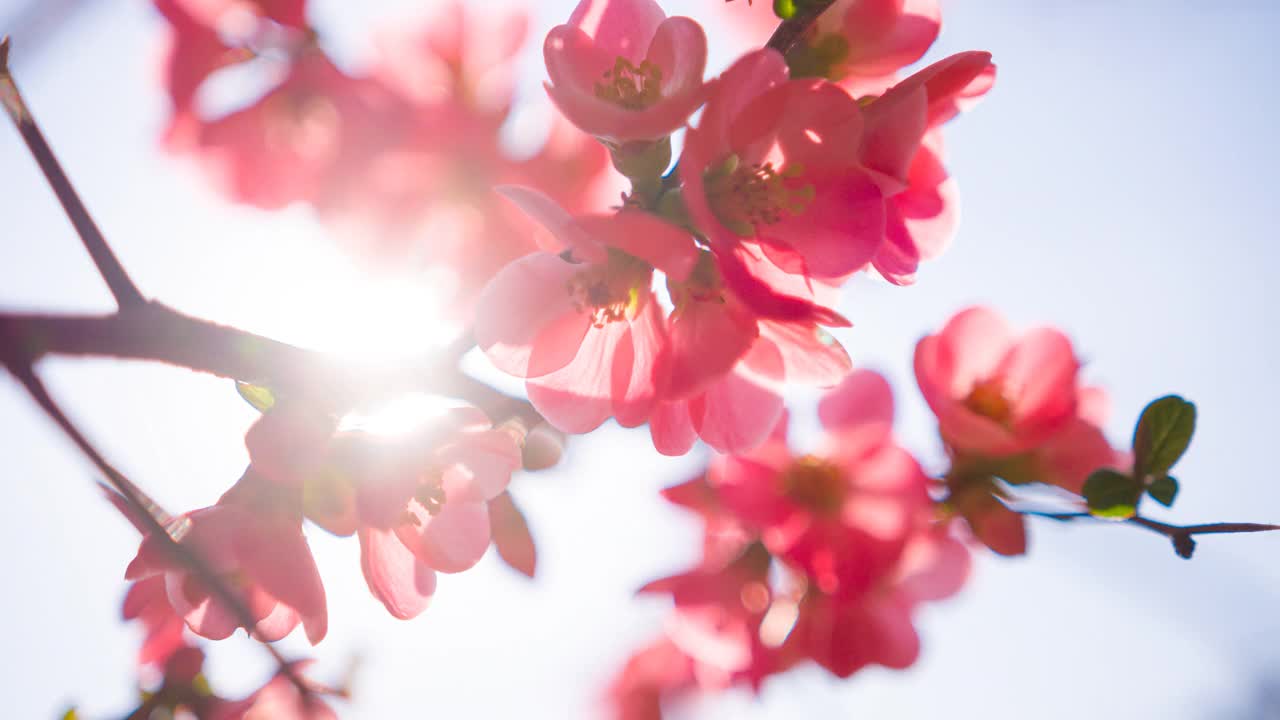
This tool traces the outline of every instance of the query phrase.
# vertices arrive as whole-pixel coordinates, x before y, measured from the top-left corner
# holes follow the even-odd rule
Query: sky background
[[[963,49],[990,49],[1001,69],[997,87],[983,104],[948,127],[949,166],[964,192],[959,240],[911,289],[854,281],[841,308],[856,326],[839,334],[857,364],[886,372],[899,398],[899,433],[928,466],[940,463],[933,425],[909,371],[913,343],[967,304],[991,303],[1020,327],[1053,323],[1072,335],[1089,380],[1108,387],[1113,400],[1112,440],[1124,444],[1140,407],[1153,397],[1177,391],[1198,403],[1201,427],[1178,473],[1183,490],[1172,517],[1181,522],[1280,520],[1280,483],[1274,475],[1277,383],[1276,186],[1280,5],[1268,0],[950,0],[932,60]],[[810,667],[770,680],[758,702],[734,692],[685,708],[687,717],[1260,718],[1255,699],[1279,681],[1280,536],[1206,537],[1190,563],[1176,557],[1164,539],[1129,527],[1034,525],[1030,558],[982,558],[963,593],[918,614],[924,654],[909,672],[869,670],[840,682]],[[514,481],[540,546],[539,578],[528,583],[490,556],[469,573],[443,577],[431,609],[407,624],[390,618],[363,586],[356,542],[310,532],[330,599],[330,635],[318,649],[317,677],[336,677],[357,657],[356,698],[343,717],[592,717],[600,690],[629,653],[657,633],[667,602],[632,597],[635,587],[696,560],[699,528],[693,519],[662,503],[654,491],[692,476],[704,457],[660,458],[648,447],[648,433],[609,426],[573,443],[562,466]],[[77,13],[36,52],[16,51],[15,72],[39,120],[104,231],[145,293],[188,312],[315,347],[410,348],[432,344],[439,318],[420,289],[361,276],[320,236],[324,231],[301,209],[269,214],[225,204],[191,168],[157,150],[166,108],[156,65],[163,27],[146,2],[98,0]],[[137,633],[118,621],[124,567],[136,549],[137,533],[100,500],[90,468],[8,377],[1,379],[0,618],[0,692],[8,718],[50,718],[75,703],[91,718],[118,716],[130,706]],[[161,366],[96,361],[48,361],[40,369],[56,397],[112,461],[173,511],[208,505],[236,478],[246,462],[242,437],[254,414],[227,382]],[[0,128],[0,308],[108,312],[108,295],[15,132]],[[424,3],[314,1],[313,20],[348,64],[368,56],[371,32],[423,14]],[[242,637],[212,649],[212,678],[226,694],[247,693],[270,672],[264,653]],[[715,0],[667,0],[667,12],[708,19],[717,72],[740,47],[705,8]],[[537,53],[528,53],[522,90],[533,124],[544,109]],[[532,45],[573,3],[539,2]],[[811,431],[814,393],[797,392],[791,411]],[[419,337],[389,332],[406,322],[423,329]],[[21,3],[0,0],[0,24]]]

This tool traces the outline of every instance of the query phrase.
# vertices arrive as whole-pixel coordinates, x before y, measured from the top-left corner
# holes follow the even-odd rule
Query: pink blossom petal
[[[891,201],[921,259],[931,259],[941,254],[952,240],[959,220],[959,199],[957,185],[942,165],[940,141],[937,131],[931,131],[913,160],[909,175],[909,185],[903,192],[894,196]]]
[[[666,395],[668,399],[685,398],[701,391],[728,373],[749,350],[759,333],[757,322],[752,314],[734,304],[713,300],[705,301],[690,299],[672,314],[667,351],[659,360]]]
[[[521,186],[506,185],[496,187],[495,191],[513,203],[528,216],[550,232],[554,242],[547,242],[543,234],[539,233],[536,239],[541,249],[552,254],[558,254],[569,249],[575,261],[597,263],[607,260],[607,255],[591,235],[580,226],[570,214],[551,198],[534,189]]]
[[[778,501],[783,468],[738,456],[730,455],[720,458],[711,464],[707,474],[707,482],[714,488],[716,495],[734,513],[751,525],[762,528],[782,523],[792,511],[786,504]]]
[[[953,397],[965,397],[976,382],[993,377],[1013,341],[1012,331],[1001,316],[988,308],[976,307],[964,310],[952,318],[938,335],[939,341],[930,374],[933,383]],[[921,374],[918,367],[917,376]]]
[[[526,386],[529,400],[551,425],[562,431],[570,433],[585,433],[595,429],[609,417],[613,408],[612,388],[614,353],[621,340],[630,330],[630,324],[624,321],[607,322],[603,327],[591,327],[583,340],[577,356],[569,365],[553,373],[527,381]]]
[[[1047,433],[1061,426],[1076,413],[1076,377],[1080,368],[1069,339],[1056,329],[1042,328],[1026,333],[1004,358],[997,372],[1005,384],[1005,391],[1013,404],[1012,410],[1014,423],[1019,426],[1035,427],[1042,433]]]
[[[221,603],[213,601],[207,594],[197,603],[188,598],[188,588],[183,586],[188,576],[184,573],[170,572],[165,575],[166,591],[170,603],[194,633],[212,640],[221,640],[231,636],[240,626],[239,619]]]
[[[282,602],[278,602],[269,614],[255,625],[255,634],[261,641],[270,642],[276,642],[287,636],[299,624],[299,615],[294,609]]]
[[[498,368],[517,377],[538,377],[561,369],[572,361],[590,325],[590,317],[576,309],[567,288],[569,281],[580,270],[576,266],[547,253],[533,253],[508,264],[486,285],[477,302],[474,330],[477,344]]]
[[[436,588],[436,576],[432,569],[417,559],[392,531],[373,528],[362,528],[359,534],[362,570],[370,591],[386,608],[393,617],[406,620],[415,617],[428,607]]]
[[[900,571],[899,587],[903,596],[913,602],[941,600],[952,596],[961,589],[968,577],[972,563],[969,550],[963,543],[950,536],[944,528],[920,534],[913,538],[904,551]]]
[[[907,186],[910,167],[925,134],[928,96],[924,88],[918,86],[899,92],[892,91],[867,105],[865,112],[865,130],[862,138],[861,155],[864,166],[896,182],[885,194],[892,195]]]
[[[697,440],[697,434],[689,414],[688,402],[684,401],[661,402],[656,405],[649,420],[651,437],[656,450],[661,454],[669,456],[680,456],[688,452]]]
[[[675,98],[701,92],[706,65],[707,43],[705,32],[699,24],[687,17],[673,17],[665,20],[658,26],[647,51],[646,59],[663,70],[661,89],[663,98]]]
[[[871,600],[868,604],[868,616],[877,640],[874,644],[874,661],[886,667],[894,669],[905,669],[914,664],[919,655],[920,647],[919,638],[911,622],[909,605],[889,599],[879,601]]]
[[[785,60],[776,50],[765,48],[748,53],[737,60],[720,77],[714,94],[707,104],[696,129],[686,136],[686,154],[691,143],[699,143],[707,162],[717,161],[730,152],[727,142],[731,135],[731,124],[755,98],[773,88],[787,82],[789,74]],[[686,165],[682,159],[680,166],[685,171],[682,176],[687,185],[693,179],[688,176],[697,173],[696,186],[701,189],[701,175],[706,169],[706,163]]]
[[[837,384],[851,371],[851,361],[846,350],[837,340],[820,327],[798,323],[783,323],[771,320],[762,320],[759,324],[761,335],[774,342],[782,354],[787,381],[820,387],[829,387]]]
[[[921,256],[915,241],[902,217],[897,204],[892,201],[886,205],[886,230],[885,241],[871,263],[876,271],[890,283],[901,286],[914,284]]]
[[[646,48],[666,16],[662,9],[655,0],[581,0],[570,17],[568,24],[578,28],[592,38],[594,44],[612,55],[624,57],[638,65]]]
[[[611,380],[612,409],[617,422],[624,427],[635,427],[646,422],[658,398],[655,376],[658,355],[667,341],[663,314],[657,302],[651,298],[630,325],[630,329],[619,340],[614,353]]]
[[[748,116],[757,113],[766,114],[765,107],[772,104],[780,117],[776,123],[778,144],[787,164],[804,168],[805,172],[820,175],[830,171],[841,172],[859,164],[859,149],[866,126],[862,108],[846,91],[834,84],[818,80],[795,80],[758,98],[742,114]],[[734,123],[747,122],[739,117]]]
[[[451,573],[461,572],[475,565],[483,555],[491,541],[488,509],[485,503],[463,502],[447,501],[435,516],[414,509],[420,524],[403,523],[396,531],[397,536],[413,553],[416,557],[428,566],[440,572]]]
[[[919,60],[933,43],[940,30],[940,9],[936,0],[864,0],[853,4],[843,20],[845,33],[850,42],[853,71],[861,75],[890,74]]]
[[[894,411],[892,390],[887,380],[881,374],[867,370],[859,370],[848,375],[841,384],[824,395],[819,404],[819,417],[824,428],[829,432],[837,433],[869,426],[879,426],[886,434],[893,423]]]
[[[838,176],[827,178],[804,178],[814,184],[815,196],[802,213],[786,216],[776,223],[758,228],[757,233],[761,241],[794,249],[804,259],[803,268],[782,268],[791,272],[802,272],[822,279],[846,275],[867,265],[875,256],[884,240],[885,224],[884,198],[875,182],[866,173],[850,170]]]
[[[300,528],[285,525],[280,527],[264,527],[255,532],[242,535],[239,544],[239,558],[247,575],[268,593],[297,611],[305,626],[309,641],[314,645],[321,641],[327,632],[326,598],[315,561]]]
[[[690,416],[700,438],[720,452],[745,453],[760,445],[770,434],[783,410],[783,404],[778,388],[784,378],[784,368],[781,354],[772,342],[762,338],[754,343],[738,368],[709,386],[704,394],[690,400]]]
[[[521,467],[521,449],[511,434],[502,430],[487,430],[462,434],[455,442],[440,448],[436,452],[436,461],[442,469],[442,486],[449,500],[486,501],[504,492],[513,473]]]
[[[554,88],[559,92],[587,98],[595,98],[593,88],[603,72],[611,68],[617,56],[595,44],[589,35],[572,26],[560,25],[551,29],[544,42],[544,58],[550,82],[548,93]]]
[[[847,327],[852,324],[838,313],[802,296],[794,295],[774,287],[755,274],[744,259],[747,253],[740,243],[733,247],[722,247],[716,251],[717,266],[727,287],[754,313],[760,317],[790,322],[814,323],[831,327]]]
[[[600,215],[583,217],[578,220],[579,226],[604,245],[620,250],[653,266],[677,281],[685,281],[698,262],[699,251],[688,231],[646,212],[625,209],[615,214],[604,216]]]

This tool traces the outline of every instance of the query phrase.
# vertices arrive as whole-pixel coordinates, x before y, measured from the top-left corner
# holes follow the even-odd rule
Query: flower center
[[[742,165],[737,155],[730,155],[722,164],[707,171],[705,178],[707,196],[713,211],[721,222],[738,236],[753,237],[758,226],[777,223],[787,216],[798,216],[806,211],[813,200],[815,191],[812,185],[798,182],[805,170],[801,164],[784,165],[780,171],[770,162]]]
[[[447,500],[445,492],[438,482],[421,484],[414,496],[414,497],[423,507],[428,514],[433,517],[439,514]]]
[[[1003,424],[1009,420],[1012,414],[1012,406],[1003,391],[1002,382],[998,379],[987,379],[975,383],[963,402],[966,408],[979,415]]]
[[[609,323],[634,317],[640,308],[642,291],[649,276],[649,269],[646,264],[622,252],[610,249],[606,262],[588,266],[573,275],[566,283],[566,289],[576,309],[589,314],[595,327],[602,327]]]
[[[798,504],[821,514],[835,514],[843,505],[848,489],[848,484],[842,470],[837,466],[827,461],[811,455],[807,455],[798,459],[783,473],[781,481],[784,494]]]
[[[619,55],[611,69],[605,71],[602,75],[602,81],[595,83],[594,92],[597,97],[631,110],[642,110],[654,104],[661,98],[662,70],[655,64],[645,59],[638,67]]]

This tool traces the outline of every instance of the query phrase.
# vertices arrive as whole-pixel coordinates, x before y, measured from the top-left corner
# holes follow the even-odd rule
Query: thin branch
[[[768,41],[766,46],[774,49],[785,55],[798,43],[809,28],[824,11],[833,4],[835,0],[812,0],[801,5],[790,19],[782,21]]]
[[[275,647],[259,637],[256,632],[257,622],[240,596],[230,589],[198,552],[191,547],[177,541],[172,530],[161,518],[168,518],[166,513],[103,457],[59,407],[35,373],[29,358],[24,358],[15,348],[0,346],[0,360],[46,414],[80,450],[107,478],[113,488],[118,491],[150,534],[162,539],[169,552],[184,566],[198,577],[237,617],[242,626],[266,649],[278,666],[278,672],[285,675],[306,699],[311,691],[309,685]]]
[[[1193,536],[1208,534],[1227,534],[1264,532],[1280,530],[1280,525],[1253,523],[1238,523],[1232,522],[1199,524],[1183,526],[1168,524],[1141,516],[1135,516],[1122,521],[1165,536],[1169,538],[1179,556],[1188,559],[1192,558],[1196,544]],[[1104,519],[1096,518],[1088,513],[1056,513],[1025,510],[1016,510],[1023,515],[1041,517],[1063,522],[1070,522],[1080,520],[1098,520],[1102,522],[1111,522]]]
[[[42,171],[102,277],[121,308],[143,304],[145,300],[111,249],[63,170],[21,95],[8,67],[9,41],[7,37],[0,41],[0,101],[25,142],[31,154]]]
[[[496,423],[516,417],[530,429],[544,420],[526,400],[509,396],[459,371],[457,361],[475,342],[468,336],[461,337],[435,360],[426,360],[375,373],[343,363],[325,354],[291,345],[238,329],[185,315],[157,302],[152,301],[109,315],[0,314],[0,347],[14,347],[33,361],[43,356],[106,357],[159,362],[267,387],[279,395],[310,397],[323,392],[323,400],[335,410],[346,410],[363,401],[370,401],[408,390],[421,390],[464,399],[485,411]]]

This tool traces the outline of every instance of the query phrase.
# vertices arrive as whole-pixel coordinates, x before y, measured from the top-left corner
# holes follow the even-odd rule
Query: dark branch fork
[[[1199,524],[1182,526],[1169,524],[1138,515],[1118,522],[1131,524],[1165,536],[1171,541],[1177,554],[1186,559],[1190,559],[1194,552],[1196,544],[1194,536],[1209,534],[1227,534],[1265,532],[1280,530],[1280,525],[1253,523],[1228,522]],[[1081,520],[1097,520],[1101,522],[1114,522],[1108,520],[1096,518],[1088,513],[1059,513],[1019,510],[1022,515],[1045,518],[1063,522],[1071,522]]]

